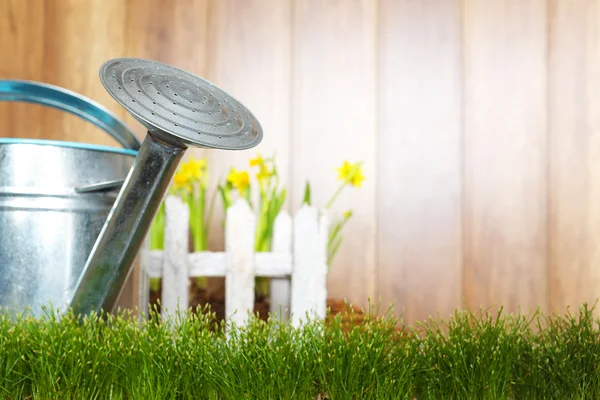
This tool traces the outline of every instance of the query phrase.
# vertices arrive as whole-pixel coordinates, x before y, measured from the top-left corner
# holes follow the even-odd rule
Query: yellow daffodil
[[[268,168],[265,164],[262,164],[259,171],[256,176],[257,180],[262,183],[263,182],[268,179],[271,175],[271,174]]]
[[[338,168],[335,170],[338,171],[338,179],[343,182],[338,188],[324,208],[329,209],[335,200],[339,195],[347,184],[352,186],[359,187],[363,184],[362,183],[365,178],[362,172],[362,162],[359,162],[352,164],[347,161],[343,161],[345,162]]]
[[[236,168],[231,168],[230,172],[227,177],[227,182],[231,183],[232,185],[235,180],[237,176],[238,172],[237,172]]]
[[[175,190],[182,189],[184,189],[190,192],[192,191],[191,182],[190,184],[191,179],[190,175],[184,171],[179,171],[175,173],[173,181],[174,187]]]
[[[242,196],[244,194],[250,183],[249,174],[245,171],[241,171],[239,172],[233,167],[227,178],[228,182],[235,187]]]
[[[188,168],[190,168],[195,170],[204,171],[206,168],[207,164],[206,159],[191,159],[187,162]]]
[[[341,167],[337,168],[338,174],[338,178],[339,180],[348,181],[350,177],[350,174],[352,170],[352,166],[348,161],[344,161],[344,162]]]
[[[338,179],[344,181],[344,183],[349,184],[356,187],[361,187],[362,182],[365,178],[362,173],[361,164],[359,163],[351,164],[345,160],[341,167],[337,168],[338,174]]]
[[[196,159],[191,159],[186,163],[181,166],[181,171],[189,176],[191,180],[197,180],[197,181],[201,180],[204,170],[206,167],[206,160],[202,159],[194,160]]]
[[[256,157],[250,160],[250,166],[260,166],[264,165],[264,160],[260,154],[259,153]]]
[[[362,182],[365,178],[360,167],[358,167],[352,176],[350,180],[350,182],[353,186],[357,187],[361,187]]]

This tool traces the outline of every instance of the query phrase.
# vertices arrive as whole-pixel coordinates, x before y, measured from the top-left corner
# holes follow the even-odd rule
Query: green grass
[[[353,311],[335,317],[327,323],[314,321],[298,329],[278,321],[253,318],[246,327],[237,327],[216,321],[215,316],[206,309],[180,314],[167,323],[161,322],[155,310],[143,323],[134,319],[129,311],[120,311],[114,315],[94,314],[81,318],[68,314],[60,318],[50,310],[44,317],[10,317],[4,312],[0,318],[0,399],[315,399],[319,396],[332,399],[600,399],[600,330],[591,308],[584,304],[575,314],[546,316],[539,313],[531,315],[507,315],[489,310],[459,311],[446,320],[428,320],[411,327],[403,326],[391,311],[381,316],[367,315],[356,325],[346,323]]]

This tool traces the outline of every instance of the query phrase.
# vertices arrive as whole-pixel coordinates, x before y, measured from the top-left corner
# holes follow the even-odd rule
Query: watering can
[[[113,311],[155,215],[164,197],[181,158],[189,147],[229,150],[246,150],[260,144],[263,134],[259,122],[249,110],[219,87],[186,71],[155,61],[133,58],[117,58],[105,62],[100,69],[100,80],[110,95],[148,130],[141,143],[124,123],[102,106],[82,96],[59,87],[31,81],[0,80],[0,101],[20,101],[41,104],[70,112],[92,123],[112,136],[123,148],[60,141],[0,138],[0,307],[14,315],[26,311],[39,316],[48,305],[62,313],[70,307],[77,314],[86,314],[93,310]]]

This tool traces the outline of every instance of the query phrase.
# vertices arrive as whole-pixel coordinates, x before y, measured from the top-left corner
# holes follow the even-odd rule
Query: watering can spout
[[[146,60],[122,58],[111,60],[103,64],[100,70],[100,78],[104,86],[114,99],[147,128],[148,132],[99,236],[91,252],[75,289],[70,306],[76,314],[85,314],[93,310],[113,311],[114,307],[156,213],[163,199],[178,165],[187,148],[191,146],[229,150],[244,150],[256,146],[262,139],[262,128],[254,116],[239,102],[211,83],[189,73],[164,64]]]
[[[179,162],[186,148],[174,147],[161,141],[148,134],[142,144],[133,166],[126,179],[104,226],[89,256],[75,289],[70,306],[76,314],[85,314],[93,310],[112,311],[131,272],[131,268],[165,194]]]

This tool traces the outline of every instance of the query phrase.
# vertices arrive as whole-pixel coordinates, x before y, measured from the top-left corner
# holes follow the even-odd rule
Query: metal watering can
[[[0,307],[13,315],[28,310],[34,315],[40,314],[45,305],[63,311],[70,307],[77,314],[102,309],[109,312],[113,310],[156,213],[164,197],[181,158],[189,146],[229,150],[244,150],[257,146],[263,138],[262,128],[254,115],[235,99],[213,84],[187,72],[158,62],[132,58],[120,58],[107,61],[100,67],[100,80],[111,96],[148,129],[142,144],[125,125],[105,108],[82,96],[54,86],[26,81],[0,81],[0,100],[38,103],[64,110],[88,120],[114,137],[125,149],[67,142],[19,139],[0,139]]]

